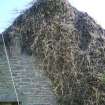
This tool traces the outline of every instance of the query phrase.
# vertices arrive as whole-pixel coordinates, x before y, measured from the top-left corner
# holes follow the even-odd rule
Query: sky
[[[98,24],[100,24],[105,30],[105,0],[69,0],[72,5],[75,6],[78,10],[86,12],[92,17],[93,17]]]
[[[11,25],[14,20],[20,13],[19,11],[24,11],[25,9],[30,7],[31,6],[31,2],[34,0],[0,0],[0,33],[4,31],[9,25]],[[72,5],[77,8],[77,9],[81,11],[86,12],[92,17],[95,19],[98,24],[100,24],[105,30],[105,11],[104,13],[105,9],[105,0],[69,0],[71,4]]]
[[[23,11],[27,8],[29,8],[31,4],[31,1],[34,1],[32,0],[0,0],[0,33],[5,30],[5,29],[9,27],[9,25],[11,25],[15,18]]]

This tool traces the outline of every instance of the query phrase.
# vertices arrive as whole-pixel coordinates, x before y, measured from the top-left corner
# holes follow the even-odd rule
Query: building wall
[[[19,53],[20,51],[20,46],[17,45],[15,39],[13,46],[11,46],[11,49],[9,59],[12,71],[13,78],[15,83],[15,85],[18,95],[19,101],[22,102],[22,105],[56,105],[56,98],[52,91],[52,87],[51,82],[42,70],[41,70],[37,67],[36,67],[34,58],[31,56],[26,55]],[[2,54],[5,56],[0,57],[0,101],[16,101],[16,95],[14,91],[13,84],[11,78],[10,73],[7,62],[5,55],[5,53]]]

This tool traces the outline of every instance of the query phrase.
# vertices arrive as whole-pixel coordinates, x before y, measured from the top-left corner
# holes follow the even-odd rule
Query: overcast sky
[[[105,30],[105,0],[69,0],[71,4],[77,8],[78,9],[82,11],[85,11],[86,12],[95,19],[98,24],[100,24]]]
[[[30,6],[30,2],[34,0],[0,0],[0,32],[1,32],[11,24],[16,17],[16,16],[20,14],[17,13],[17,10],[21,11]],[[101,26],[105,28],[105,11],[104,13],[105,9],[105,0],[69,0],[71,4],[77,8],[78,9],[82,11],[86,12],[96,20]]]

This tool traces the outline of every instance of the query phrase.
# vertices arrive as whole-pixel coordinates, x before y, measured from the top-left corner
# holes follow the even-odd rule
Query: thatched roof
[[[14,37],[20,37],[22,51],[25,52],[32,54],[36,57],[35,58],[41,59],[40,63],[41,63],[43,68],[46,72],[49,77],[52,81],[56,95],[59,97],[59,104],[62,105],[104,105],[105,103],[104,73],[105,67],[105,33],[103,29],[86,13],[83,13],[79,11],[73,7],[62,0],[38,0],[38,2],[34,3],[33,6],[20,16],[14,21],[13,25],[11,25],[10,30],[6,31],[6,35],[7,33],[11,37],[11,41],[14,40]]]

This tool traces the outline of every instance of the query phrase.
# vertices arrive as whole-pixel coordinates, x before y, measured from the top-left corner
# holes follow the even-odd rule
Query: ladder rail
[[[16,88],[14,79],[11,67],[8,54],[7,51],[7,50],[5,42],[3,33],[1,34],[4,48],[4,50],[6,57],[9,69],[11,77],[14,90],[16,97],[18,105],[20,105],[18,94]]]

